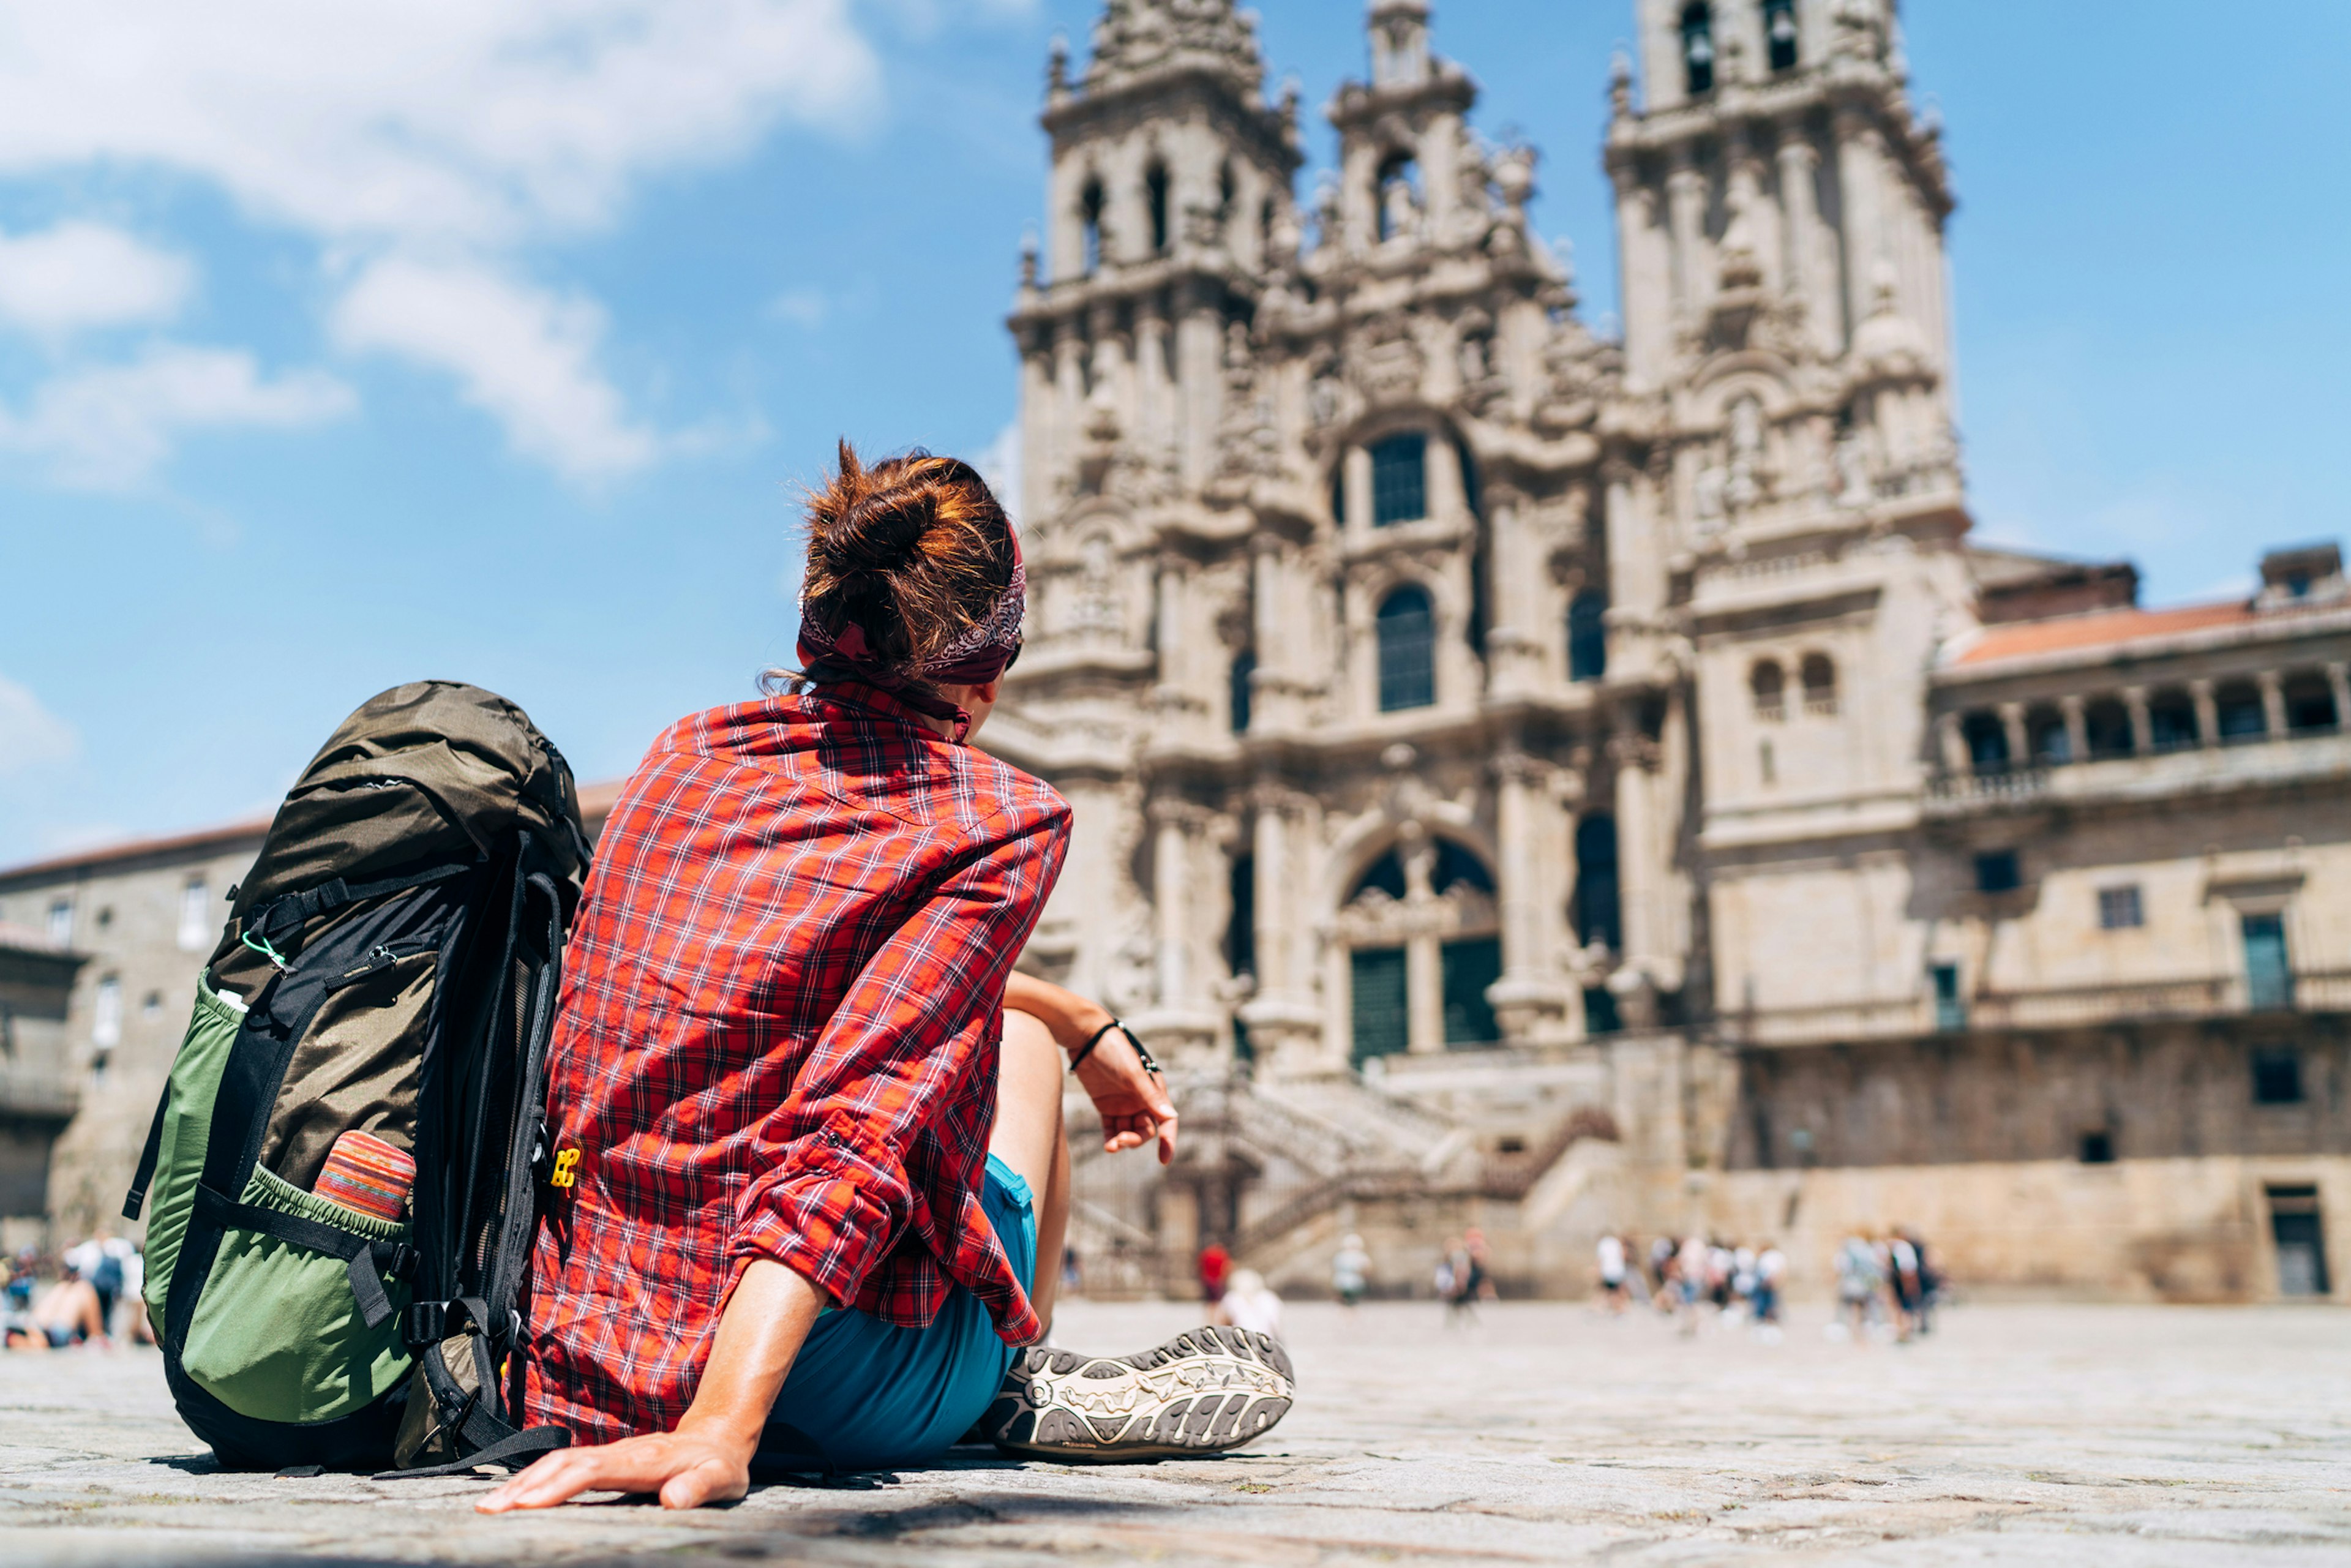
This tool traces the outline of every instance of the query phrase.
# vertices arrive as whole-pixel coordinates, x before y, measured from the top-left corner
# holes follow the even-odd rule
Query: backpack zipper
[[[431,943],[413,941],[394,944],[378,944],[369,949],[361,962],[329,979],[325,988],[329,993],[356,983],[408,959],[434,952],[436,948]]]

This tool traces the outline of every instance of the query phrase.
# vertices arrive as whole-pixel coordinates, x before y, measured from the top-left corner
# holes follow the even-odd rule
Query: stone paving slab
[[[1447,1328],[1436,1306],[1293,1307],[1290,1335],[1302,1385],[1298,1408],[1259,1448],[1219,1458],[1111,1469],[959,1458],[939,1468],[759,1489],[737,1507],[679,1515],[626,1499],[493,1520],[470,1511],[485,1483],[224,1475],[172,1413],[152,1351],[0,1355],[0,1563],[120,1565],[220,1563],[679,1564],[764,1562],[940,1568],[1060,1560],[1249,1565],[1568,1562],[1656,1568],[1789,1563],[1928,1568],[1976,1564],[2342,1566],[2351,1554],[2351,1316],[2336,1309],[1979,1306],[1947,1313],[1933,1338],[1907,1347],[1827,1341],[1820,1311],[1798,1311],[1782,1343],[1714,1328],[1690,1341],[1647,1313],[1611,1320],[1577,1305],[1517,1303],[1486,1307],[1474,1327]],[[1061,1312],[1061,1343],[1119,1352],[1157,1342],[1195,1321],[1193,1308],[1071,1302]]]

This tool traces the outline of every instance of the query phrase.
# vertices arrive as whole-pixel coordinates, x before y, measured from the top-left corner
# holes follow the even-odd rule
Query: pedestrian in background
[[[1232,1264],[1229,1251],[1219,1242],[1212,1241],[1200,1250],[1196,1261],[1197,1275],[1204,1301],[1212,1305],[1221,1301],[1227,1290]]]
[[[1360,1236],[1351,1232],[1343,1240],[1332,1260],[1332,1286],[1334,1294],[1343,1305],[1351,1309],[1357,1305],[1366,1292],[1370,1259]]]
[[[1281,1339],[1281,1301],[1256,1270],[1241,1269],[1233,1274],[1229,1287],[1212,1315],[1212,1323]]]

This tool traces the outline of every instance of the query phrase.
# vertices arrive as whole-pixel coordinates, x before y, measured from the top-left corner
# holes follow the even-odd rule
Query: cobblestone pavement
[[[1104,1469],[978,1460],[760,1490],[737,1508],[676,1515],[625,1500],[494,1520],[469,1511],[482,1483],[221,1475],[172,1413],[153,1352],[0,1355],[0,1563],[109,1564],[275,1560],[381,1563],[968,1564],[1061,1560],[1280,1565],[1428,1561],[1599,1562],[1624,1565],[2026,1563],[2342,1565],[2351,1557],[2351,1316],[2337,1310],[1978,1306],[1949,1312],[1931,1340],[1909,1346],[1830,1343],[1821,1309],[1797,1309],[1783,1343],[1714,1329],[1690,1342],[1646,1313],[1615,1321],[1562,1303],[1489,1306],[1474,1327],[1447,1330],[1435,1306],[1293,1307],[1290,1335],[1303,1388],[1299,1406],[1259,1448],[1216,1459]],[[1066,1306],[1061,1342],[1119,1352],[1154,1343],[1193,1321],[1180,1305]]]

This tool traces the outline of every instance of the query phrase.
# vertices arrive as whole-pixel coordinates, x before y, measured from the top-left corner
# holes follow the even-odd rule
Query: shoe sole
[[[1091,1357],[1039,1347],[1019,1354],[1001,1394],[981,1420],[982,1436],[1010,1453],[1068,1462],[1118,1463],[1196,1455],[1235,1448],[1261,1437],[1286,1415],[1295,1396],[1293,1368],[1285,1350],[1269,1335],[1207,1326],[1179,1335],[1161,1346],[1123,1357]]]

